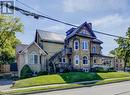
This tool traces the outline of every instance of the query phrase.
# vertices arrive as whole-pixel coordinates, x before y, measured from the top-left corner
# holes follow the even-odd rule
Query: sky
[[[22,2],[34,8],[39,11],[41,11],[44,15],[60,20],[77,25],[80,25],[86,21],[87,22],[91,22],[93,30],[94,30],[106,33],[117,35],[124,37],[127,30],[130,25],[130,0],[19,0]],[[17,33],[16,36],[21,40],[23,44],[29,44],[33,41],[34,41],[36,30],[37,29],[38,29],[65,34],[66,31],[71,28],[71,26],[67,26],[63,24],[52,21],[45,19],[35,19],[32,17],[26,16],[18,12],[15,12],[14,16],[15,16],[21,19],[21,21],[24,25],[24,33]],[[96,33],[97,38],[103,41],[104,43],[102,44],[103,50],[102,49],[103,54],[109,54],[110,51],[117,47],[117,45],[115,41],[113,40],[117,38],[115,38],[98,34]],[[15,5],[26,10],[37,13],[37,12],[15,1]]]

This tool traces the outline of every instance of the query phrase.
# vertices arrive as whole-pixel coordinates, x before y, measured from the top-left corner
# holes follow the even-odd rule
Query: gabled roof
[[[76,28],[72,28],[66,32],[69,33],[70,31],[70,34],[65,38],[67,39],[73,36],[78,32],[80,31],[80,29],[84,27],[85,26],[86,26],[88,31],[88,32],[92,35],[87,37],[96,38],[96,36],[90,26],[87,22],[84,22],[84,23],[80,25],[80,26],[75,29]]]
[[[45,54],[47,54],[44,50],[40,48],[38,44],[36,42],[32,42],[32,43],[19,52],[17,53],[21,54],[22,53],[26,50],[32,45],[34,44]]]
[[[55,42],[64,43],[64,41],[66,36],[62,34],[58,33],[52,32],[41,30],[36,30],[36,31],[39,35],[42,40],[44,41],[48,41]]]
[[[98,43],[102,44],[103,42],[100,40],[96,38],[97,39],[93,39],[92,42]]]
[[[19,53],[27,47],[29,46],[26,44],[20,44],[16,46],[16,53]]]

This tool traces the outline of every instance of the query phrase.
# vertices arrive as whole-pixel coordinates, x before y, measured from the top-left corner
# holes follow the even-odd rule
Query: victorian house
[[[65,70],[77,70],[88,71],[95,66],[99,66],[114,67],[115,65],[115,59],[114,57],[106,56],[102,54],[102,49],[101,45],[103,42],[97,38],[92,28],[92,24],[90,23],[85,22],[78,27],[76,28],[72,28],[66,32],[66,35],[60,34],[54,32],[50,32],[42,30],[36,30],[35,40],[29,45],[22,45],[24,44],[19,45],[16,47],[17,59],[17,63],[18,67],[19,75],[21,70],[25,64],[28,64],[34,72],[44,71],[53,72],[62,72]]]

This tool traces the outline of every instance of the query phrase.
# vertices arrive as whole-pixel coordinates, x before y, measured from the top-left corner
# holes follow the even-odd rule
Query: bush
[[[110,67],[112,68],[109,68],[109,72],[116,72],[115,68],[114,67]]]
[[[24,79],[22,78],[27,78],[32,77],[33,73],[31,69],[28,65],[24,65],[24,66],[21,71],[20,76],[20,78]]]
[[[97,72],[107,72],[107,70],[106,70],[102,67],[94,67],[92,71]]]
[[[39,76],[42,75],[48,75],[48,72],[46,71],[41,71],[40,72],[39,71],[37,75]]]

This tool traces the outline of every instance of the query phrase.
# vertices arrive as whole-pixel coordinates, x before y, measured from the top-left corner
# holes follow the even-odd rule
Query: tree
[[[4,64],[8,63],[8,64],[12,62],[13,60],[14,62],[15,56],[15,49],[16,45],[20,43],[20,40],[16,38],[16,35],[14,35],[18,32],[23,32],[23,25],[18,18],[12,17],[10,16],[0,15],[0,64]]]
[[[119,58],[122,58],[124,61],[124,72],[126,67],[126,66],[130,66],[130,28],[128,28],[128,31],[126,33],[126,38],[119,37],[119,38],[115,40],[117,42],[118,46],[118,47],[111,51],[110,53],[114,55]]]

